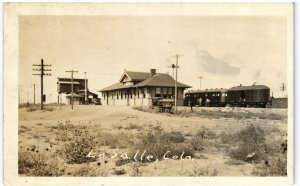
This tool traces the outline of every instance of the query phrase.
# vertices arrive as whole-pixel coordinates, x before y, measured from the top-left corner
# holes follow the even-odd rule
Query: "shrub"
[[[221,141],[225,143],[229,143],[228,150],[229,156],[238,160],[248,161],[248,160],[252,162],[258,162],[262,160],[266,157],[265,146],[266,148],[265,141],[265,132],[259,126],[255,126],[251,124],[244,129],[241,130],[236,133],[232,134],[231,133],[232,137],[229,137],[230,134],[224,134],[224,133],[220,136],[222,136]]]
[[[194,136],[190,139],[191,145],[192,145],[194,150],[199,150],[201,151],[205,149],[205,147],[210,147],[214,145],[216,141],[217,136],[216,133],[207,128],[203,126],[203,127],[198,130]]]
[[[99,131],[95,134],[95,138],[94,141],[96,145],[101,146],[108,146],[111,148],[126,148],[129,146],[131,146],[133,139],[133,134],[129,133],[125,133],[121,131],[116,133],[105,131]]]
[[[20,174],[24,174],[27,176],[59,176],[63,175],[65,171],[64,167],[60,164],[54,156],[50,155],[49,151],[47,155],[46,152],[41,151],[37,148],[34,146],[35,147],[28,148],[27,151],[21,150],[19,151],[18,156],[18,173]]]
[[[184,137],[182,133],[183,132],[177,131],[172,131],[169,133],[163,133],[161,137],[166,139],[163,140],[172,142],[176,143],[179,143],[184,142]]]
[[[107,176],[107,173],[105,169],[99,167],[94,164],[89,163],[87,164],[83,164],[79,166],[81,167],[73,167],[69,169],[67,175],[72,176],[90,177],[103,176]]]
[[[168,158],[170,158],[175,155],[179,157],[184,151],[184,157],[189,156],[193,157],[194,156],[194,152],[191,146],[185,143],[179,143],[184,141],[184,139],[183,135],[179,132],[172,132],[168,133],[163,131],[160,127],[152,127],[149,131],[145,132],[141,132],[137,134],[137,139],[135,143],[130,147],[130,153],[133,157],[137,150],[142,151],[142,152],[146,151],[145,158],[148,155],[153,155],[153,160],[152,162],[156,160],[157,159],[163,159],[164,154],[168,151],[170,151],[168,154]],[[144,157],[143,162],[149,162],[146,158],[145,159]]]
[[[58,141],[61,148],[58,150],[58,154],[64,158],[67,163],[72,164],[78,164],[95,161],[95,158],[86,157],[93,148],[94,150],[100,146],[109,146],[112,148],[124,148],[132,144],[132,134],[122,132],[114,133],[102,129],[96,130],[95,128],[89,127],[85,125],[78,125],[72,124],[68,119],[64,124],[61,120],[57,126],[53,127],[56,131],[56,140]]]
[[[254,169],[252,173],[253,175],[258,176],[287,176],[287,160],[286,155],[281,155],[274,157],[270,157],[262,163],[256,167]]]
[[[90,158],[86,157],[91,150],[95,147],[95,144],[94,137],[89,130],[87,130],[85,126],[76,126],[72,124],[71,124],[69,120],[67,120],[64,126],[64,124],[60,122],[58,126],[57,134],[57,138],[56,139],[62,143],[60,146],[62,147],[58,150],[58,154],[61,155],[68,164],[72,164],[76,163],[79,164],[94,161],[97,159],[95,158]]]
[[[225,144],[229,144],[234,142],[238,139],[236,139],[236,135],[235,135],[231,133],[225,132],[223,131],[219,136],[222,143]]]
[[[202,139],[212,139],[216,138],[216,133],[215,133],[207,128],[203,126],[202,127],[202,128],[197,131],[195,135],[196,136],[200,137]]]
[[[142,176],[141,168],[139,168],[143,165],[139,162],[135,162],[137,163],[133,163],[131,166],[133,171],[131,176],[137,177]]]
[[[122,175],[126,174],[126,172],[123,168],[121,169],[115,169],[114,172],[115,175]]]

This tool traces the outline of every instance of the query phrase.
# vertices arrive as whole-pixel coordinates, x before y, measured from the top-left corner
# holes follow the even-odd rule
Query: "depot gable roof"
[[[134,87],[151,86],[171,87],[173,87],[175,86],[175,80],[168,74],[157,74],[153,76],[152,76],[145,80],[135,85],[134,86]],[[179,82],[177,82],[177,87],[184,88],[190,88],[190,86],[184,84]]]
[[[105,88],[101,89],[100,92],[108,91],[134,87],[136,88],[139,87],[151,87],[155,86],[160,87],[174,87],[175,85],[175,81],[169,74],[163,73],[158,73],[150,77],[150,73],[143,72],[139,72],[125,71],[121,77],[120,82],[114,84]],[[130,78],[131,81],[141,81],[136,84],[129,84],[131,85],[121,82],[125,78]],[[182,88],[191,88],[191,87],[182,83],[178,82],[177,83],[177,87]]]

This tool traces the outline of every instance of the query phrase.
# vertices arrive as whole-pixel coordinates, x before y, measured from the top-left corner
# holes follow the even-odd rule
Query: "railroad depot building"
[[[139,106],[151,106],[153,102],[153,98],[159,98],[157,97],[165,98],[174,99],[175,95],[175,81],[169,74],[165,73],[156,73],[156,69],[150,69],[150,72],[142,72],[124,71],[118,83],[112,85],[102,89],[100,91],[102,94],[102,105],[116,105]],[[184,101],[183,94],[184,90],[191,87],[182,83],[177,82],[177,90],[178,94],[177,105],[182,107]]]
[[[76,105],[80,105],[85,103],[85,85],[87,88],[87,104],[93,103],[97,101],[98,99],[98,95],[88,90],[88,79],[86,79],[86,85],[85,83],[85,79],[80,79],[76,78],[78,79],[73,79],[73,104]],[[72,82],[71,78],[62,78],[58,77],[57,85],[58,99],[58,103],[64,103],[70,105],[71,103],[71,86]]]

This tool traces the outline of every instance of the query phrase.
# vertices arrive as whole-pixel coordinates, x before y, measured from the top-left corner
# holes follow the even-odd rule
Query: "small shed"
[[[73,105],[80,105],[84,102],[82,102],[83,98],[83,96],[75,93],[73,93]],[[67,100],[67,104],[70,105],[71,105],[72,94],[67,94],[66,96]]]

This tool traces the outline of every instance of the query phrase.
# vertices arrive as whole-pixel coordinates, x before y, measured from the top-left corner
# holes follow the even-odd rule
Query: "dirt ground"
[[[140,126],[143,131],[149,126],[155,126],[159,125],[164,131],[181,131],[186,138],[194,134],[197,130],[203,126],[218,134],[227,131],[233,132],[241,129],[250,124],[258,125],[265,130],[273,132],[272,139],[282,141],[286,139],[287,131],[287,119],[261,119],[258,117],[245,117],[241,118],[227,117],[213,117],[210,114],[201,116],[192,114],[188,116],[178,115],[166,113],[152,113],[136,110],[131,107],[123,106],[96,106],[74,106],[74,111],[68,106],[54,107],[53,111],[44,111],[38,110],[29,112],[26,107],[19,109],[19,150],[30,148],[37,145],[39,149],[48,149],[50,145],[54,147],[58,144],[53,128],[58,125],[58,122],[64,122],[68,120],[75,125],[86,125],[91,124],[91,127],[95,126],[95,130],[118,131],[126,132],[125,128],[132,124]],[[191,160],[160,160],[154,163],[146,163],[138,167],[138,173],[142,176],[172,176],[189,175],[190,171],[205,168],[207,172],[212,172],[217,169],[217,176],[250,176],[255,164],[247,162],[235,165],[226,163],[231,159],[223,152],[219,152],[216,150],[208,150],[200,154],[203,158]],[[97,173],[93,176],[116,176],[116,170],[125,170],[119,175],[131,176],[137,174],[134,163],[130,163],[119,166],[115,166],[115,161],[106,162],[103,158],[94,162],[83,164],[69,164],[61,162],[66,168],[64,175],[76,175],[74,172],[80,172],[83,168],[92,170]],[[227,113],[263,113],[267,116],[274,114],[287,117],[287,109],[266,109],[244,108],[194,108],[194,113],[205,111],[209,113],[213,113],[218,112]],[[186,107],[179,107],[178,110],[182,112],[190,112],[190,108]],[[140,147],[141,152],[144,147]],[[104,170],[106,174],[102,174]],[[105,167],[101,166],[105,164]]]

